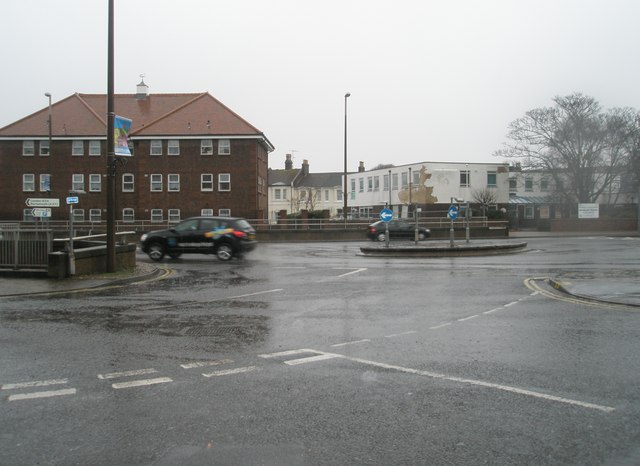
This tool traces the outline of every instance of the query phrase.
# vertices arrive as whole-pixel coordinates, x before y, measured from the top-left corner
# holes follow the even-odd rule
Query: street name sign
[[[76,204],[80,201],[79,200],[77,196],[70,196],[66,198],[66,203],[69,204]]]
[[[380,212],[380,219],[385,222],[389,222],[393,217],[393,213],[390,209],[386,208]]]
[[[41,218],[50,218],[51,216],[51,209],[49,208],[35,208],[33,209],[32,210],[32,214],[34,217]]]
[[[60,207],[60,199],[50,198],[26,198],[26,205],[29,207]]]

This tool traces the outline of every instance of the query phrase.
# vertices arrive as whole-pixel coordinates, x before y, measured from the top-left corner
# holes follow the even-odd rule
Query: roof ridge
[[[105,119],[101,118],[97,113],[81,96],[77,91],[74,95],[95,117],[106,127],[107,123]]]
[[[150,127],[162,120],[184,108],[196,101],[206,94],[206,93],[194,94],[178,94],[181,95],[195,95],[195,97],[176,107],[163,115],[162,115],[149,123],[136,129],[131,131],[129,135],[133,135],[139,131],[143,129],[147,130]]]

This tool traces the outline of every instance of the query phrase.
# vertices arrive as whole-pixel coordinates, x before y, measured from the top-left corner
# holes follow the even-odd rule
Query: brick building
[[[265,135],[208,93],[180,94],[149,94],[147,85],[141,81],[135,94],[118,94],[114,96],[115,114],[133,120],[128,143],[133,157],[119,157],[116,181],[116,221],[121,222],[144,222],[159,223],[174,222],[195,215],[224,215],[241,216],[254,219],[268,216],[268,155],[274,148]],[[48,107],[0,129],[0,221],[33,221],[33,211],[25,205],[28,198],[45,198],[60,199],[60,207],[51,207],[51,220],[67,220],[69,213],[65,200],[71,190],[79,192],[79,203],[74,206],[75,221],[106,222],[106,171],[106,95],[76,93]],[[51,135],[49,135],[49,114],[51,114]]]

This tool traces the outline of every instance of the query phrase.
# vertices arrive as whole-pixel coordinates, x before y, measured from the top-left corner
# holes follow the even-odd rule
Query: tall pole
[[[52,177],[51,170],[52,162],[51,164],[52,150],[52,94],[46,91],[45,95],[48,99],[48,137],[49,147],[48,151],[49,161],[49,170],[47,184],[48,182],[47,189],[49,195],[51,194],[52,186]]]
[[[107,133],[106,138],[107,142],[106,146],[107,154],[107,272],[115,272],[116,268],[115,233],[115,172],[116,166],[114,140],[114,29],[114,0],[109,0],[108,5],[108,65],[107,88]]]
[[[343,214],[346,230],[347,218],[347,188],[348,184],[347,177],[347,100],[351,93],[347,92],[344,97],[344,171],[343,178],[344,176],[343,185]]]

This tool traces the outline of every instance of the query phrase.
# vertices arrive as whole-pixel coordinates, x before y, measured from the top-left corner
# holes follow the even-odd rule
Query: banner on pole
[[[133,120],[122,117],[116,115],[114,118],[114,154],[117,156],[130,156],[132,155],[129,149],[128,141],[128,137],[132,121]]]

